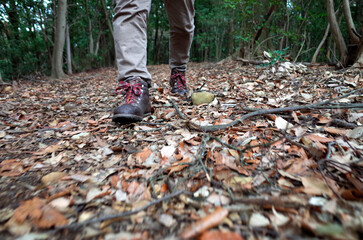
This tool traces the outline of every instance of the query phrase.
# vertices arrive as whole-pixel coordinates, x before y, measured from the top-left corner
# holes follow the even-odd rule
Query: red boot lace
[[[141,94],[142,92],[142,87],[143,87],[141,83],[131,83],[123,81],[119,81],[119,86],[115,89],[115,93],[118,94],[125,94],[125,103],[130,104],[134,103]]]
[[[181,72],[176,71],[172,74],[171,79],[174,86],[172,87],[175,87],[180,90],[182,90],[186,88],[186,85],[185,74]],[[176,83],[176,87],[175,85]]]

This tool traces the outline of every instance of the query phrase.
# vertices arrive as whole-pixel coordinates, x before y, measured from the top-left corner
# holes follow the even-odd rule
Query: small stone
[[[215,96],[213,93],[207,92],[196,92],[192,94],[192,101],[194,105],[208,104],[212,102],[214,100]]]

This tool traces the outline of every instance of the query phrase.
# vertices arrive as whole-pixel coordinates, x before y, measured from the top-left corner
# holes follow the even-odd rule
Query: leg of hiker
[[[146,67],[147,57],[147,20],[149,13],[151,4],[151,0],[116,0],[115,15],[113,21],[116,58],[117,62],[119,86],[116,89],[116,93],[124,95],[123,103],[114,110],[113,121],[121,123],[128,123],[142,120],[143,117],[151,112],[151,107],[149,97],[148,89],[151,85],[151,76]]]
[[[194,17],[195,13],[194,8],[194,0],[164,0],[165,7],[167,12],[168,19],[170,27],[169,56],[169,65],[171,69],[171,73],[170,84],[172,88],[171,92],[183,95],[187,93],[187,89],[185,77],[185,73],[190,54],[190,49],[194,33]]]

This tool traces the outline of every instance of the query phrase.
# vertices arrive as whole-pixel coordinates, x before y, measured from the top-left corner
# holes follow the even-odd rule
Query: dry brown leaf
[[[233,232],[217,231],[211,230],[213,231],[207,231],[202,234],[198,239],[199,240],[243,240],[242,236],[241,236],[237,233]]]
[[[306,194],[315,195],[323,195],[325,194],[331,197],[333,196],[333,193],[329,187],[324,180],[316,176],[304,176],[306,177],[301,177],[301,180],[304,187],[303,190]]]
[[[329,133],[331,134],[338,135],[345,135],[347,131],[345,129],[341,129],[330,127],[324,127],[324,130]]]
[[[33,153],[36,155],[45,155],[51,153],[56,152],[62,147],[60,146],[61,145],[55,144],[42,149],[40,151]]]
[[[195,237],[210,228],[217,226],[221,223],[222,223],[224,219],[228,214],[228,210],[225,209],[221,207],[217,207],[214,212],[206,216],[195,223],[194,223],[190,225],[185,229],[184,229],[180,235],[181,238],[185,239],[189,239]]]
[[[7,160],[3,160],[0,164],[0,176],[4,176],[11,177],[19,176],[25,173],[31,167],[28,167],[24,168],[22,162],[17,160],[18,159],[11,159]]]
[[[46,204],[47,203],[43,200],[36,197],[26,201],[21,204],[15,211],[12,219],[19,223],[23,223],[27,219],[28,219],[39,228],[49,228],[54,226],[56,227],[64,225],[68,223],[68,220],[59,212],[53,208]]]
[[[140,152],[136,153],[135,156],[136,160],[141,162],[145,162],[148,157],[152,154],[152,152],[149,148],[145,148]]]
[[[310,134],[306,136],[308,138],[314,141],[320,142],[323,143],[327,143],[335,141],[335,139],[322,136],[315,134]]]
[[[50,184],[54,184],[56,183],[61,179],[67,175],[66,173],[62,172],[53,172],[48,174],[44,176],[43,176],[41,180],[43,184],[47,185]]]

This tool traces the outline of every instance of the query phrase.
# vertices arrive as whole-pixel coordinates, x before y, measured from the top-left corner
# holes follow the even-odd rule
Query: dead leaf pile
[[[112,111],[120,102],[121,96],[114,95],[113,90],[116,84],[116,69],[108,68],[77,74],[58,80],[43,79],[35,81],[23,80],[9,90],[0,92],[0,196],[0,237],[10,239],[22,236],[26,239],[72,239],[76,238],[119,239],[292,239],[297,238],[358,239],[362,236],[363,222],[363,108],[346,106],[363,102],[363,73],[355,69],[338,71],[326,66],[280,65],[278,70],[268,67],[243,66],[240,62],[228,61],[218,64],[191,64],[187,72],[188,85],[192,91],[184,99],[171,95],[168,84],[169,70],[167,65],[149,66],[154,80],[151,90],[152,114],[139,123],[119,126],[111,122]],[[270,109],[319,103],[334,98],[328,108],[311,108],[258,115],[224,128],[246,114],[263,109]],[[193,92],[208,92],[215,98],[200,104],[192,104],[191,97]],[[216,131],[204,132],[197,126],[214,126]],[[180,194],[167,198],[171,194],[181,190]],[[355,90],[352,94],[339,97]]]

